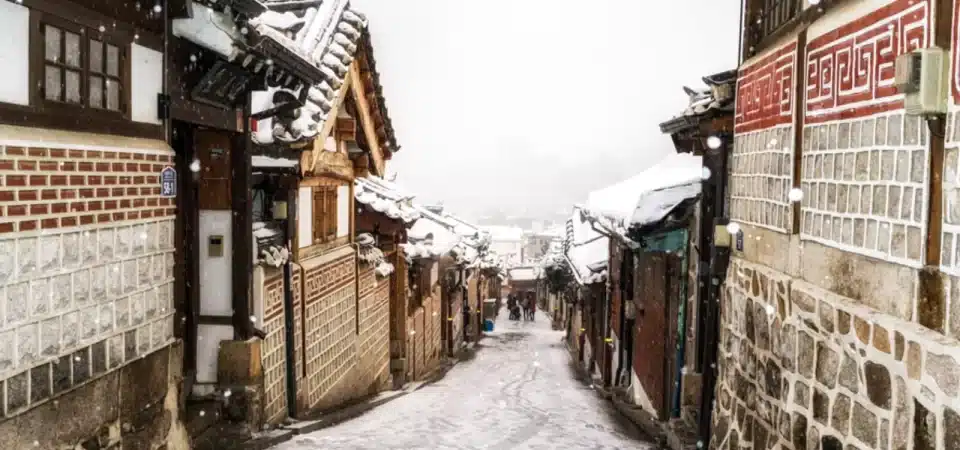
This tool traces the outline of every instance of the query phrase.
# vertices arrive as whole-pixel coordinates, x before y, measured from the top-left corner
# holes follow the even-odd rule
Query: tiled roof
[[[397,142],[392,122],[387,108],[379,73],[376,64],[375,55],[372,46],[372,40],[368,29],[365,29],[363,37],[360,42],[368,65],[367,69],[371,75],[373,92],[378,110],[385,141],[386,150],[391,153],[395,153],[401,149]]]
[[[375,176],[356,178],[354,195],[357,202],[365,205],[393,219],[401,220],[408,225],[421,218],[421,212],[413,206],[412,201],[413,196],[392,183]]]
[[[323,0],[303,9],[288,10],[283,12],[273,9],[248,21],[257,34],[269,37],[279,42],[305,60],[317,66],[323,75],[323,80],[309,87],[304,105],[292,117],[278,118],[273,121],[271,138],[286,142],[293,142],[316,137],[324,125],[336,101],[337,94],[348,76],[350,65],[356,57],[359,42],[367,25],[367,18],[360,13],[351,9],[348,0]],[[256,139],[263,144],[271,143],[272,139],[265,139],[261,136]],[[283,3],[271,2],[267,6],[278,7]]]
[[[679,114],[661,125],[661,130],[667,132],[670,124],[688,117],[702,116],[712,112],[728,112],[733,110],[734,104],[733,90],[736,83],[736,71],[728,71],[703,77],[702,80],[708,87],[697,89],[684,86],[684,91],[689,99],[687,107]]]

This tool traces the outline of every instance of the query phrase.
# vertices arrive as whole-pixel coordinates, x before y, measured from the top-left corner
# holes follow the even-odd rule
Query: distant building
[[[491,242],[490,249],[501,257],[507,266],[511,266],[520,264],[522,260],[522,256],[524,232],[522,228],[507,226],[483,226],[480,228],[490,234]]]

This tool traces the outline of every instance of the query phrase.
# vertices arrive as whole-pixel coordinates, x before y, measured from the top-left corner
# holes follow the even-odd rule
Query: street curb
[[[422,381],[410,383],[401,390],[391,391],[384,391],[384,393],[393,393],[374,400],[358,403],[322,416],[318,419],[296,422],[265,433],[242,444],[241,449],[246,450],[265,450],[271,447],[291,440],[298,436],[305,435],[340,424],[349,420],[354,419],[378,407],[411,393],[415,392],[443,379],[450,370],[460,362],[457,358],[452,361],[444,363],[427,374]]]
[[[597,397],[611,404],[617,412],[633,424],[651,439],[653,444],[662,449],[668,448],[669,443],[667,427],[657,421],[648,413],[641,408],[619,399],[613,392],[593,383],[593,379],[584,367],[577,360],[578,352],[564,339],[566,347],[571,358],[570,365],[579,381],[585,384],[589,384]]]

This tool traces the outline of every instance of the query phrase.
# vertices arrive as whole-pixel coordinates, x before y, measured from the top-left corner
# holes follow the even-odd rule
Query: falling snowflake
[[[738,234],[741,230],[741,228],[739,224],[735,222],[730,222],[726,227],[727,231],[732,235],[734,235]]]
[[[800,202],[803,198],[803,193],[802,189],[798,188],[792,188],[788,194],[788,198],[790,202]]]
[[[704,181],[710,179],[711,175],[712,175],[710,169],[707,167],[703,167],[702,170],[701,177]]]
[[[706,141],[708,148],[713,149],[717,149],[722,145],[722,141],[719,137],[715,136],[709,136]]]
[[[191,163],[189,167],[190,170],[195,173],[200,171],[201,168],[200,161],[196,159],[194,159]]]

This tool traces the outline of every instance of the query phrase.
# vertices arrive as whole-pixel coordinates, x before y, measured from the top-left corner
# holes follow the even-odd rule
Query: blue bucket
[[[492,332],[494,329],[494,322],[490,319],[486,319],[484,322],[484,331],[487,332]]]

